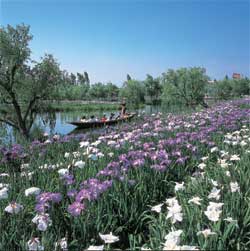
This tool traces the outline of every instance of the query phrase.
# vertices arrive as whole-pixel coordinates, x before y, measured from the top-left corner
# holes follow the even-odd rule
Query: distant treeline
[[[123,97],[127,98],[128,105],[137,106],[143,103],[152,104],[157,104],[161,103],[170,105],[183,104],[189,106],[195,106],[198,104],[205,105],[204,97],[207,97],[218,100],[226,100],[232,98],[250,94],[250,83],[248,78],[235,79],[231,79],[227,76],[222,80],[209,81],[210,79],[206,74],[206,69],[198,67],[194,67],[192,68],[183,68],[176,70],[170,70],[155,79],[149,73],[143,81],[133,79],[128,73],[126,80],[121,85],[121,87],[111,83],[99,83],[91,84],[87,72],[83,74],[78,73],[75,75],[64,70],[61,74],[60,80],[53,91],[53,98],[59,100],[99,100],[118,101]]]

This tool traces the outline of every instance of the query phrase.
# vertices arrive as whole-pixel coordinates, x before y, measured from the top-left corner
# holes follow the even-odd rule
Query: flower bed
[[[0,245],[1,249],[20,249],[39,250],[43,247],[47,250],[53,250],[55,246],[59,250],[87,248],[100,248],[141,249],[142,246],[147,248],[168,250],[175,247],[180,249],[197,248],[204,249],[247,248],[249,235],[247,227],[250,222],[248,206],[250,201],[245,198],[249,191],[244,174],[249,163],[249,143],[248,131],[250,112],[248,99],[242,99],[221,104],[209,109],[187,115],[158,114],[154,116],[141,118],[133,123],[122,125],[104,133],[62,137],[57,136],[42,143],[37,141],[27,147],[14,146],[10,149],[2,148],[0,200],[1,238]]]

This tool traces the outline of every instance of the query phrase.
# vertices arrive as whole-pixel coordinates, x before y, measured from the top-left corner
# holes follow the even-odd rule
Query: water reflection
[[[74,121],[79,121],[82,116],[91,117],[89,116],[94,115],[99,118],[105,113],[108,118],[110,116],[111,112],[117,114],[117,110],[109,111],[98,111],[92,112],[94,111],[88,112],[79,111],[61,112],[54,112],[39,114],[36,119],[32,128],[32,133],[36,139],[37,135],[39,135],[39,132],[45,132],[49,134],[60,134],[64,135],[69,134],[85,133],[90,130],[97,131],[108,130],[112,130],[112,125],[110,128],[82,129],[78,129],[74,126],[68,123]],[[0,126],[0,145],[7,142],[12,143],[16,142],[16,131],[8,125],[3,131],[1,124]],[[143,109],[135,110],[130,110],[130,112],[135,112],[138,114],[144,113],[148,115],[161,111],[161,106],[154,106],[146,105]],[[2,131],[4,135],[1,135]]]

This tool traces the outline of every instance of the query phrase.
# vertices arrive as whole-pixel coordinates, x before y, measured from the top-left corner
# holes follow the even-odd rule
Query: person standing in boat
[[[126,107],[126,103],[125,98],[124,98],[121,104],[121,109],[120,107],[121,110],[120,112],[120,116],[122,119],[125,115],[126,117],[126,112],[127,108]]]

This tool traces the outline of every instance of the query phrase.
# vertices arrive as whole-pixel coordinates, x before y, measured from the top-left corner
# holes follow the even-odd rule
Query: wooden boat
[[[103,126],[112,125],[116,124],[120,122],[125,122],[131,120],[136,114],[137,113],[132,113],[123,118],[121,118],[114,120],[108,120],[104,122],[99,121],[89,122],[84,122],[78,121],[68,122],[68,123],[83,129],[88,128],[102,127]]]

